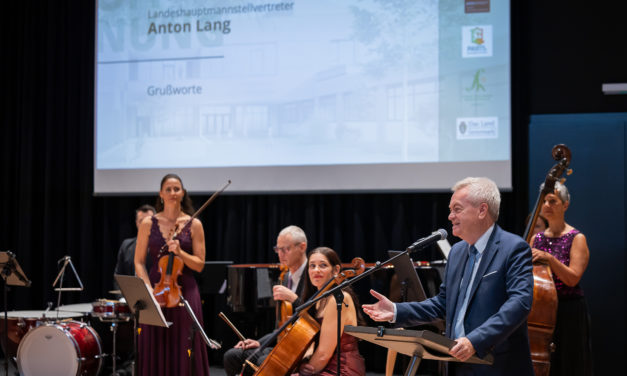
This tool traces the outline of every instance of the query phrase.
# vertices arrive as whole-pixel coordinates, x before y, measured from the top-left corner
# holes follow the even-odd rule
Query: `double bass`
[[[277,333],[285,332],[282,338],[280,339],[261,365],[257,367],[253,366],[255,370],[254,376],[267,376],[286,375],[293,371],[301,360],[305,353],[320,331],[320,324],[305,310],[301,310],[298,315],[294,316],[279,329]],[[345,279],[350,278],[362,273],[365,269],[365,261],[358,257],[353,259],[349,269],[342,270],[337,276],[330,280],[328,284],[318,291],[311,299],[313,299],[325,292],[335,285],[341,284]],[[250,359],[246,360],[247,365],[251,365]],[[253,353],[250,358],[255,357]],[[257,350],[261,351],[262,347]],[[292,325],[287,329],[290,324]]]
[[[558,302],[557,293],[553,279],[552,272],[548,264],[535,261],[533,265],[533,276],[534,282],[533,299],[531,311],[528,317],[528,330],[533,368],[536,376],[548,376],[550,369],[550,358],[555,346],[552,342],[556,319]],[[532,232],[546,195],[554,192],[556,181],[562,182],[566,179],[561,177],[565,171],[568,176],[573,171],[568,168],[571,158],[571,153],[566,145],[560,144],[553,147],[552,152],[553,160],[559,161],[549,171],[541,188],[523,237],[531,245],[534,234]]]

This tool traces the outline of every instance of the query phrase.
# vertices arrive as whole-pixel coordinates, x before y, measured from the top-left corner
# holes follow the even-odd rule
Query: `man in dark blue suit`
[[[399,326],[412,326],[439,318],[446,318],[446,335],[457,343],[449,350],[450,354],[461,361],[466,361],[476,353],[480,358],[491,352],[495,358],[492,366],[454,362],[449,363],[449,375],[533,375],[526,320],[531,308],[533,293],[532,259],[529,245],[520,237],[505,231],[495,224],[499,214],[500,194],[494,182],[486,178],[467,178],[455,184],[449,207],[453,234],[463,240],[455,244],[450,251],[445,276],[438,295],[422,302],[394,303],[374,290],[370,291],[378,300],[377,304],[363,305],[363,311],[376,321],[390,321]]]

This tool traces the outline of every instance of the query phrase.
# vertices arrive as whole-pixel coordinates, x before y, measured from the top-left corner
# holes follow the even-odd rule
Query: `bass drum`
[[[76,312],[42,311],[30,310],[28,311],[11,311],[7,312],[7,321],[5,324],[4,312],[0,314],[0,334],[2,349],[11,361],[15,362],[19,344],[28,331],[39,326],[56,321],[71,319],[79,319],[84,316],[82,313]],[[4,343],[5,336],[4,329],[6,324],[8,331],[8,343]]]
[[[69,321],[53,324],[48,324],[36,327],[28,332],[21,341],[17,353],[17,363],[20,375],[29,376],[54,375],[96,375],[100,372],[103,357],[101,343],[99,336],[90,326],[84,323],[75,321]]]

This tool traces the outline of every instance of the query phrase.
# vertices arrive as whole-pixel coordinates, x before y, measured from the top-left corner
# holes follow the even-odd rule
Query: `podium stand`
[[[411,357],[410,363],[405,373],[405,376],[411,376],[415,375],[421,360],[424,359],[430,359],[453,362],[461,362],[447,353],[455,343],[455,341],[430,331],[417,331],[411,330],[389,329],[381,327],[376,327],[346,326],[344,330],[347,333],[356,337]],[[485,364],[489,365],[493,363],[493,358],[491,354],[487,354],[483,359],[474,355],[465,363]]]

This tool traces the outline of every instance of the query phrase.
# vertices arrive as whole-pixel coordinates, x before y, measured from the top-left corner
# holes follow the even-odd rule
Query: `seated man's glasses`
[[[274,252],[278,254],[280,253],[284,253],[284,254],[289,252],[293,246],[300,244],[301,243],[295,243],[286,247],[282,247],[274,246],[273,248]]]

